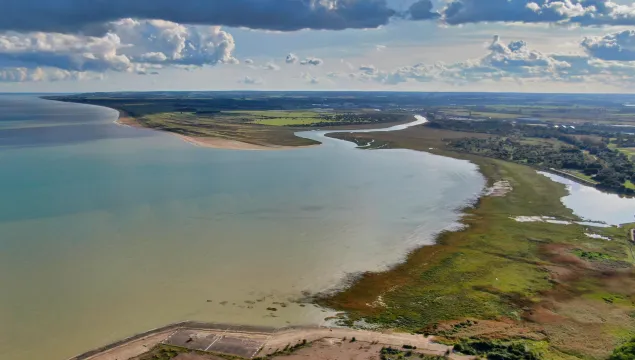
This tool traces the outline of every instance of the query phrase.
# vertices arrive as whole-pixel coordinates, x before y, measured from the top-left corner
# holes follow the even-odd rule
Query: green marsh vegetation
[[[380,94],[363,96],[337,95],[341,111],[354,103],[356,109],[408,110],[414,112],[424,108],[431,114],[442,114],[439,119],[428,115],[433,124],[390,133],[334,134],[330,136],[353,141],[361,145],[373,143],[369,148],[409,148],[472,161],[479,166],[490,185],[503,180],[510,183],[512,190],[504,196],[482,198],[473,206],[465,209],[464,229],[440,234],[436,245],[414,250],[403,263],[386,272],[366,274],[344,291],[318,300],[321,304],[347,311],[346,323],[352,325],[361,318],[372,324],[436,336],[443,342],[454,344],[478,341],[501,345],[516,344],[544,359],[606,359],[614,349],[635,336],[635,281],[632,270],[633,256],[626,234],[631,225],[591,230],[595,233],[610,237],[612,241],[588,238],[586,226],[514,221],[515,216],[551,216],[564,220],[578,220],[559,200],[566,192],[564,187],[535,172],[535,168],[551,166],[608,186],[618,192],[632,187],[632,163],[620,156],[626,152],[613,141],[614,123],[633,124],[634,111],[621,104],[632,100],[619,96],[536,94]],[[248,142],[252,137],[243,127],[292,132],[314,122],[307,113],[322,95],[303,95],[292,98],[247,94],[238,98],[224,97],[222,101],[162,94],[153,96],[162,100],[103,98],[95,96],[78,101],[121,109],[124,104],[132,104],[129,114],[137,118],[150,117],[156,127],[165,126],[167,131],[195,133],[204,129],[214,134]],[[222,118],[228,112],[233,121],[200,120]],[[176,113],[188,120],[169,119]],[[262,110],[277,112],[263,118]],[[532,118],[526,124],[518,118]],[[451,114],[443,109],[464,112]]]
[[[373,140],[393,148],[410,148],[468,160],[476,163],[490,184],[503,180],[510,182],[512,190],[503,196],[482,198],[472,207],[465,208],[464,229],[440,234],[436,245],[423,247],[412,252],[403,263],[386,272],[365,274],[345,291],[318,300],[323,304],[349,313],[343,321],[351,325],[361,319],[373,324],[436,336],[442,341],[453,344],[469,341],[486,341],[526,348],[533,355],[546,359],[606,359],[614,348],[635,335],[635,319],[631,316],[635,311],[635,279],[632,266],[633,260],[627,236],[630,226],[590,229],[578,224],[566,225],[514,221],[515,216],[551,216],[564,220],[577,220],[576,216],[560,202],[560,198],[566,194],[565,187],[537,173],[534,168],[517,163],[458,151],[448,144],[451,140],[469,137],[486,140],[496,136],[491,134],[463,132],[423,126],[390,133],[331,134],[363,145]],[[612,241],[590,238],[584,234],[589,231],[610,237]]]
[[[615,350],[607,360],[628,360],[635,359],[635,338],[633,338]]]
[[[427,355],[420,353],[416,352],[416,348],[414,349],[405,346],[401,349],[395,348],[389,346],[387,347],[383,347],[380,351],[380,360],[397,360],[410,359],[414,360],[418,359],[429,360],[442,360],[447,358],[443,356],[435,356]]]

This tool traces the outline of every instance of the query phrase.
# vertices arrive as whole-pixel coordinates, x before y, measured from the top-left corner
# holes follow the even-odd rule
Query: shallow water
[[[432,242],[434,234],[455,224],[461,215],[455,211],[479,194],[485,183],[475,166],[467,162],[408,150],[362,151],[347,142],[323,137],[321,132],[310,132],[326,143],[322,146],[288,151],[231,151],[195,147],[167,133],[114,125],[117,114],[114,110],[84,105],[52,102],[24,96],[0,96],[0,338],[0,359],[27,360],[38,358],[63,359],[123,337],[171,322],[189,319],[208,321],[275,325],[321,323],[328,313],[311,305],[301,306],[288,301],[300,297],[303,291],[316,292],[337,286],[347,274],[384,268],[401,260],[409,249]],[[272,302],[287,302],[286,308]],[[265,310],[276,306],[277,312]]]
[[[620,195],[603,192],[595,188],[577,183],[564,177],[549,173],[543,172],[538,172],[552,180],[567,186],[569,194],[561,199],[564,205],[573,210],[576,215],[586,220],[602,222],[611,225],[617,225],[635,222],[635,198],[620,197]],[[593,226],[592,222],[587,224]]]

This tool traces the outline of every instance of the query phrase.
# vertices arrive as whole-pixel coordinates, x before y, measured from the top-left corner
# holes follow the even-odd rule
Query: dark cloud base
[[[302,29],[325,29],[338,30],[350,28],[375,28],[386,23],[397,13],[388,7],[385,0],[331,0],[320,2],[308,0],[123,0],[94,1],[74,0],[3,0],[0,15],[0,30],[63,32],[72,32],[81,31],[92,34],[99,33],[107,30],[105,23],[124,18],[156,19],[167,20],[179,23],[215,25],[284,31],[292,31]]]
[[[294,31],[302,29],[334,30],[376,28],[386,24],[395,17],[413,20],[439,20],[452,25],[487,22],[568,23],[586,26],[609,25],[635,25],[635,5],[620,6],[611,0],[453,0],[440,10],[434,10],[432,0],[420,0],[413,2],[406,12],[398,12],[388,6],[385,0],[177,0],[3,0],[0,15],[0,31],[11,31],[80,32],[90,35],[100,35],[108,31],[108,22],[125,18],[166,20],[184,24],[214,25],[282,31]]]

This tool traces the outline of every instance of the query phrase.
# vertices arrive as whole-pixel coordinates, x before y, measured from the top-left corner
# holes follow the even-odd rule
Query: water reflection
[[[554,174],[543,172],[539,173],[559,183],[566,185],[570,194],[562,198],[564,205],[573,210],[575,214],[582,218],[587,220],[604,222],[613,225],[635,222],[635,199],[631,198],[621,197],[616,194],[605,193],[593,187],[583,185],[563,177]]]

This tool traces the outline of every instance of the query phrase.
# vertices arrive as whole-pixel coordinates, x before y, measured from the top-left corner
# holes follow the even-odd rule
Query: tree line
[[[433,121],[427,126],[457,131],[492,134],[493,136],[485,139],[468,137],[449,141],[449,145],[456,150],[529,165],[541,168],[548,168],[576,170],[590,177],[597,183],[598,188],[628,195],[635,195],[635,190],[626,186],[628,181],[635,183],[635,164],[623,153],[608,146],[617,138],[620,147],[635,140],[635,136],[601,131],[589,126],[581,126],[580,128],[527,125],[495,120],[485,121]],[[531,138],[559,140],[561,142],[530,142]]]

